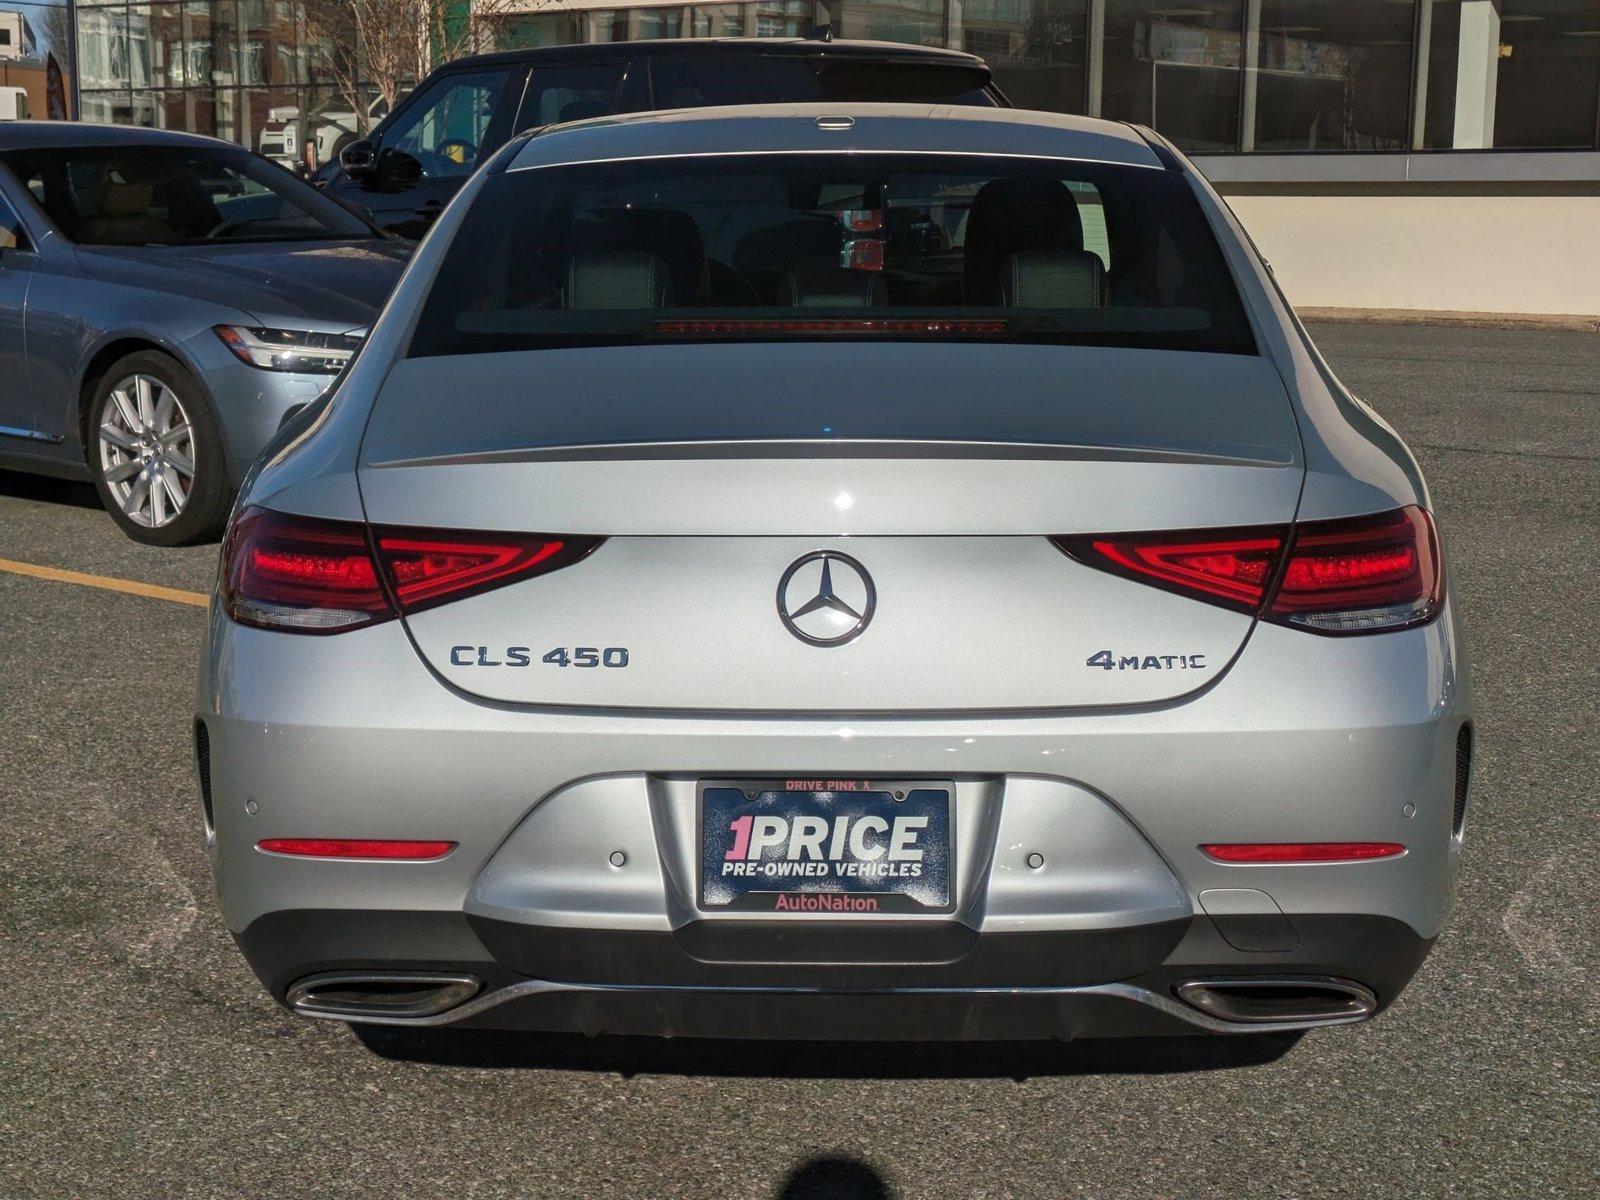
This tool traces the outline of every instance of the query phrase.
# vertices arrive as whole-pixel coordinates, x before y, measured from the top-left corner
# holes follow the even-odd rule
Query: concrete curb
[[[1301,307],[1295,309],[1303,320],[1310,322],[1421,325],[1445,324],[1472,327],[1506,329],[1548,329],[1590,332],[1600,332],[1600,316],[1553,314],[1511,314],[1441,310],[1397,309],[1370,309]]]

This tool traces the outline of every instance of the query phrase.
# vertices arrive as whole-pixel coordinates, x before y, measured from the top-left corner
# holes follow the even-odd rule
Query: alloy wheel
[[[101,471],[108,488],[125,515],[134,523],[152,528],[164,527],[181,516],[195,484],[194,435],[188,416],[175,390],[151,374],[139,373],[123,378],[112,388],[102,412],[98,438]]]

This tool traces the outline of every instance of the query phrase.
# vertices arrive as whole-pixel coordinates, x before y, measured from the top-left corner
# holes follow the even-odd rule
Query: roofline
[[[1123,122],[1017,110],[905,104],[869,104],[848,106],[853,119],[846,128],[826,121],[841,116],[839,105],[812,102],[792,105],[756,105],[652,111],[597,118],[531,130],[511,140],[484,169],[493,174],[564,165],[796,155],[852,154],[948,155],[1127,166],[1156,171],[1183,170],[1181,162],[1139,128]]]
[[[605,165],[634,162],[773,157],[871,156],[895,156],[1010,159],[1055,162],[1075,162],[1107,167],[1123,167],[1131,170],[1162,171],[1170,169],[1163,165],[1118,162],[1104,157],[1055,153],[1044,150],[1034,153],[977,149],[891,149],[875,148],[866,151],[844,147],[825,149],[776,146],[764,149],[689,151],[633,154],[514,166],[515,155],[511,156],[502,174],[580,166]]]
[[[218,147],[255,153],[248,147],[226,139],[179,130],[161,129],[101,122],[46,120],[0,122],[0,149],[42,148],[137,143]]]
[[[988,64],[980,56],[955,49],[871,40],[834,40],[748,37],[744,38],[686,38],[593,43],[505,50],[457,58],[435,69],[434,73],[459,71],[489,65],[512,64],[570,57],[594,58],[618,54],[643,53],[657,56],[688,53],[755,51],[762,54],[806,56],[841,59],[884,59],[936,61],[988,69]]]

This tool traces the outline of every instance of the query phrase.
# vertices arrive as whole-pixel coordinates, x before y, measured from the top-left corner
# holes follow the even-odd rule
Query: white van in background
[[[337,159],[338,153],[361,134],[357,113],[346,110],[323,111],[312,116],[313,127],[306,132],[300,108],[293,106],[269,108],[267,121],[260,134],[259,153],[291,170],[303,167],[309,172]],[[387,113],[388,105],[379,96],[369,104],[367,112],[369,129]],[[305,148],[307,139],[314,143],[314,162],[307,163]]]
[[[14,86],[0,87],[0,120],[29,120],[31,115],[28,96],[25,88]]]

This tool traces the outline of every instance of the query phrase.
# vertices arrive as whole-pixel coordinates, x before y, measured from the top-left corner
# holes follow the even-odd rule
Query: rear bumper
[[[214,611],[198,714],[209,734],[213,817],[207,831],[223,914],[253,967],[280,1001],[294,983],[321,972],[406,969],[470,974],[484,986],[473,1000],[425,1021],[524,1028],[751,1037],[1020,1037],[1236,1030],[1176,1000],[1175,984],[1205,976],[1327,976],[1362,984],[1389,1005],[1424,957],[1448,915],[1462,840],[1453,829],[1457,735],[1472,709],[1450,612],[1429,626],[1365,639],[1331,639],[1263,625],[1220,686],[1167,706],[1001,716],[748,717],[535,709],[471,702],[443,686],[423,667],[396,622],[322,639],[239,628]],[[696,905],[695,779],[782,775],[932,777],[955,781],[954,915],[889,921],[852,915],[795,923],[702,913]],[[289,859],[255,851],[259,838],[285,836],[447,838],[459,844],[447,858],[418,864]],[[1402,857],[1363,863],[1245,867],[1212,861],[1197,848],[1207,841],[1399,841]]]
[[[1395,999],[1433,945],[1402,923],[1381,917],[1304,915],[1294,921],[1299,944],[1293,952],[1248,953],[1235,950],[1206,916],[1122,932],[1113,936],[1090,932],[980,935],[965,929],[943,949],[965,945],[955,956],[920,962],[905,946],[929,925],[877,924],[862,941],[835,954],[861,960],[764,962],[729,957],[740,952],[738,934],[708,937],[704,922],[670,933],[581,931],[487,921],[458,914],[289,910],[262,916],[236,938],[253,969],[280,1003],[294,983],[331,971],[417,972],[471,976],[484,984],[477,996],[449,1011],[423,1018],[343,1017],[393,1025],[700,1037],[869,1039],[875,1040],[1020,1039],[1282,1031],[1344,1021],[1245,1023],[1215,1019],[1176,999],[1176,986],[1192,979],[1302,976],[1352,980],[1373,990],[1380,1011]],[[837,925],[796,923],[785,927],[778,951],[807,956],[836,938]],[[1137,960],[1141,969],[1123,979],[1116,972]],[[922,949],[938,952],[938,939],[922,937]],[[771,924],[762,929],[770,952]]]

